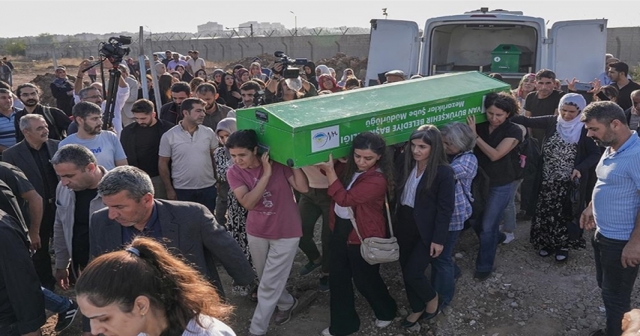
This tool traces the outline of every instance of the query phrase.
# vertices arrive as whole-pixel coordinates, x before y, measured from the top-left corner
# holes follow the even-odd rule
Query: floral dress
[[[572,173],[578,145],[565,142],[556,131],[543,145],[542,152],[544,160],[542,170],[542,181],[536,206],[536,212],[532,220],[530,240],[535,249],[544,249],[552,251],[562,248],[569,248],[571,244],[567,224],[574,219],[572,215],[563,210],[569,188],[570,178]]]
[[[228,196],[228,218],[226,227],[228,231],[238,243],[250,263],[251,261],[251,257],[247,241],[246,228],[246,224],[247,210],[243,207],[240,204],[232,191],[229,191]],[[228,170],[233,164],[232,160],[225,147],[220,147],[215,149],[214,154],[214,158],[216,166],[216,171],[219,183],[228,183],[226,176]]]

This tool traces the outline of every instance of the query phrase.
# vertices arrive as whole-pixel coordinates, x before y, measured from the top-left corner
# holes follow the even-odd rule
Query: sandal
[[[561,262],[566,262],[568,258],[569,251],[568,248],[562,248],[557,250],[556,249],[555,257],[556,261]]]

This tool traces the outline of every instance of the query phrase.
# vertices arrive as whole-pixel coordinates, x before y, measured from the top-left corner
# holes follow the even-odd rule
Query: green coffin
[[[407,141],[411,133],[419,126],[425,124],[443,125],[455,121],[465,121],[468,115],[476,115],[477,122],[485,121],[483,103],[485,95],[490,92],[510,90],[509,85],[476,72],[466,72],[441,75],[309,98],[237,110],[237,129],[255,129],[261,147],[270,151],[270,156],[274,161],[293,167],[303,167],[327,160],[330,152],[336,158],[348,155],[352,140],[358,134],[365,131],[376,132],[384,137],[388,145]]]

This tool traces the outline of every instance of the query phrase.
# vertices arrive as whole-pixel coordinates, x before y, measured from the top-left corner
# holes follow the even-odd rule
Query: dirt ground
[[[513,336],[556,336],[564,335],[581,336],[603,326],[605,321],[604,308],[596,282],[592,248],[589,243],[584,250],[572,250],[568,261],[563,264],[555,262],[554,257],[540,258],[528,242],[529,222],[520,221],[516,230],[516,240],[498,248],[496,263],[497,269],[489,279],[480,283],[473,279],[474,262],[477,251],[477,238],[471,230],[463,233],[456,249],[456,261],[464,273],[457,282],[456,295],[449,309],[431,321],[421,324],[421,331],[408,331],[401,328],[400,323],[408,308],[399,265],[395,263],[383,265],[381,269],[384,279],[399,306],[399,316],[391,326],[381,330],[373,326],[374,316],[365,299],[356,294],[356,305],[362,322],[360,331],[353,335],[386,335],[390,336],[411,335],[431,335],[454,336],[462,335]],[[287,325],[270,327],[269,335],[287,336],[316,335],[329,325],[329,293],[317,293],[317,298],[307,307],[299,312]],[[222,268],[218,268],[231,302],[236,307],[234,315],[229,323],[239,336],[246,335],[255,304],[244,297],[231,295],[231,281]],[[307,261],[305,256],[299,251],[287,287],[294,296],[299,297],[316,289],[318,281],[317,272],[301,278],[297,272]],[[57,318],[51,315],[42,335],[49,336],[57,335],[52,331]],[[59,335],[80,335],[80,324],[77,320],[74,326]],[[632,298],[632,306],[637,307],[640,301],[638,283]],[[584,234],[588,242],[591,236],[590,232]]]
[[[553,258],[540,258],[529,243],[529,222],[520,221],[517,226],[515,242],[498,247],[496,262],[497,269],[489,279],[483,282],[477,282],[472,278],[478,239],[472,231],[464,232],[455,251],[457,262],[464,274],[457,282],[457,292],[450,308],[431,321],[421,324],[421,331],[408,331],[401,328],[400,323],[408,308],[400,270],[397,263],[383,265],[381,271],[392,295],[398,302],[400,315],[392,325],[382,330],[374,328],[372,311],[364,299],[358,295],[356,301],[361,320],[361,329],[356,335],[444,335],[530,336],[584,335],[604,325],[604,308],[596,282],[592,248],[589,243],[585,250],[572,250],[568,261],[563,264],[556,263]],[[284,326],[270,326],[269,335],[287,336],[316,335],[329,324],[329,293],[318,293],[316,299]],[[236,309],[230,324],[238,335],[246,335],[255,304],[246,298],[231,295],[230,280],[221,267],[220,272],[225,280],[225,290]],[[318,281],[317,272],[302,278],[297,271],[308,261],[300,251],[295,260],[288,287],[292,294],[299,297],[316,289]],[[14,86],[32,80],[37,74],[53,73],[52,63],[13,60],[16,67]],[[68,74],[75,75],[80,59],[63,59],[58,64],[66,65]],[[43,329],[43,336],[53,336],[56,317],[51,315]],[[71,328],[59,335],[81,335],[79,318]],[[632,306],[638,307],[640,302],[639,290],[632,295]],[[589,232],[584,234],[588,242],[593,234]],[[71,291],[65,295],[74,296]]]

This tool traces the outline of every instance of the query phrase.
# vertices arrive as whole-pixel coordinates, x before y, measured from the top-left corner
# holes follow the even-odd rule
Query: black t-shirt
[[[138,126],[135,130],[136,134],[135,139],[135,148],[137,159],[138,167],[147,173],[151,177],[159,176],[158,165],[158,155],[161,136],[160,132],[160,122],[156,122],[156,124],[150,127],[142,127]]]
[[[50,159],[47,144],[42,145],[40,149],[35,149],[28,145],[29,150],[33,157],[42,178],[43,182],[43,194],[41,195],[44,199],[45,203],[50,199],[55,197],[56,189],[58,182],[57,176],[50,161]]]
[[[548,115],[554,115],[555,111],[558,107],[561,98],[564,94],[563,92],[554,90],[548,97],[542,99],[538,98],[537,93],[535,91],[528,94],[525,101],[524,109],[530,112],[532,117]],[[539,144],[542,144],[545,136],[545,129],[531,129],[531,136],[537,139]]]
[[[513,163],[519,160],[516,148],[497,161],[491,161],[487,155],[476,146],[474,152],[478,160],[478,164],[486,173],[490,180],[490,186],[503,186],[516,180],[516,174]],[[487,144],[496,149],[502,140],[506,138],[516,138],[520,143],[523,139],[522,129],[509,121],[505,121],[502,125],[498,126],[492,133],[489,133],[489,123],[486,122],[476,125],[477,133]]]
[[[75,201],[74,220],[72,244],[73,248],[72,257],[74,263],[83,267],[87,265],[89,260],[89,234],[90,202],[97,196],[97,189],[88,189],[75,192],[76,199]]]
[[[6,183],[13,193],[13,194],[22,214],[23,220],[25,220],[28,226],[30,224],[30,220],[27,202],[22,197],[23,194],[34,189],[33,185],[29,181],[25,174],[17,167],[5,162],[0,162],[0,179]],[[9,211],[5,210],[3,211],[7,212]]]
[[[620,89],[618,87],[617,82],[612,84],[618,89],[619,93],[616,103],[624,110],[625,110],[633,106],[633,103],[630,96],[633,91],[640,89],[640,84],[637,83],[630,80],[629,83]]]

